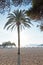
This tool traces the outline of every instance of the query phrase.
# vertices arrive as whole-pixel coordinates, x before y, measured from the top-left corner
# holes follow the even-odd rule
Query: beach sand
[[[20,53],[21,61],[20,60],[21,64],[22,65],[43,65],[43,48],[39,48],[37,47],[35,48],[21,48],[21,55]],[[0,65],[17,65],[17,56],[18,58],[17,52],[17,48],[11,49],[12,48],[6,49],[8,48],[2,48],[4,49],[0,49]]]

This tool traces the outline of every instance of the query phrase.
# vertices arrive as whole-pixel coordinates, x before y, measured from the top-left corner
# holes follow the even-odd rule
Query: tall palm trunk
[[[18,64],[16,65],[20,65],[20,29],[19,24],[17,30],[18,28]]]

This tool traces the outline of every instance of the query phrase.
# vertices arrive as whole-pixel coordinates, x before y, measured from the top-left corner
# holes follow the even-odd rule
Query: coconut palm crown
[[[7,26],[7,31],[10,27],[12,31],[14,27],[20,25],[21,25],[22,28],[22,25],[26,27],[31,27],[30,23],[31,25],[32,23],[31,24],[30,20],[26,15],[24,11],[20,10],[17,10],[12,13],[8,14],[8,18],[7,16],[8,20],[6,24],[5,23],[4,30]]]

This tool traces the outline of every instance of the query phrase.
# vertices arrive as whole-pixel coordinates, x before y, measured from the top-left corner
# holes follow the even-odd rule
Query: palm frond
[[[25,29],[25,27],[22,23],[20,27],[22,31],[22,29]]]
[[[13,12],[15,16],[17,16],[19,12],[19,10],[14,10],[14,12]]]
[[[34,25],[30,22],[32,21],[28,18],[27,17],[25,22],[27,22],[29,24]]]
[[[24,22],[24,26],[30,28],[31,26],[29,24],[25,23]]]
[[[11,32],[13,29],[16,25],[15,23],[11,28]]]
[[[8,26],[7,29],[8,30],[12,25],[12,24]]]
[[[10,23],[12,24],[8,25],[7,30],[13,26],[14,24],[15,23]]]
[[[9,16],[6,18],[13,18],[14,17],[15,19],[15,15],[11,13],[7,15]]]
[[[8,22],[5,24],[4,29],[8,26],[7,25],[11,24],[14,19],[15,18],[9,18]]]
[[[33,26],[32,22],[31,21],[27,21],[27,23]]]
[[[23,24],[25,21],[25,23],[33,25],[31,22],[32,21],[28,18],[22,18]]]

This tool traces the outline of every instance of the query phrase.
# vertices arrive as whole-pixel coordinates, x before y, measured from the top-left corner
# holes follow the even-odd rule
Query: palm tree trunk
[[[16,65],[20,65],[20,28],[18,24],[18,64]]]

